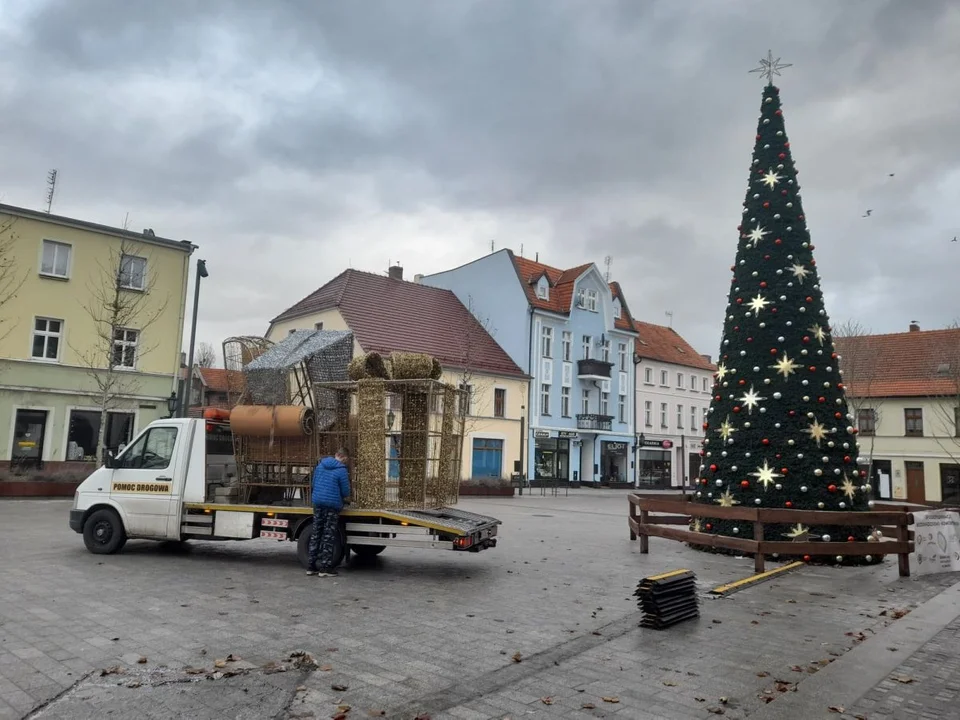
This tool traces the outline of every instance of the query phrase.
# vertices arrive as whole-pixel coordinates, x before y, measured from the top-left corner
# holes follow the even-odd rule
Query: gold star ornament
[[[727,416],[716,431],[724,441],[728,440],[737,430],[730,421],[729,416]]]
[[[770,302],[764,298],[758,293],[758,295],[750,301],[749,306],[754,313],[758,315]]]
[[[790,531],[784,534],[784,537],[790,538],[795,542],[805,542],[809,537],[809,528],[806,527],[799,523],[790,530]]]
[[[819,343],[822,346],[826,337],[826,332],[819,324],[815,324],[808,329],[808,330],[814,337]]]
[[[844,475],[844,480],[840,488],[845,496],[850,500],[854,500],[857,489],[856,485],[851,480],[845,473]]]
[[[767,173],[762,177],[762,182],[766,185],[772,190],[782,178],[772,169],[769,169]]]
[[[747,238],[752,242],[752,247],[756,248],[765,235],[770,234],[765,229],[758,225],[747,234]]]
[[[715,374],[718,380],[722,382],[726,375],[732,372],[726,367],[724,363],[720,363]]]
[[[798,366],[796,362],[788,357],[786,353],[773,365],[769,367],[775,370],[786,379],[797,370]]]
[[[769,485],[775,484],[776,478],[784,477],[780,473],[776,473],[773,468],[770,467],[767,460],[765,460],[762,466],[758,467],[756,472],[750,473],[752,476],[756,477],[758,482],[763,485],[764,489],[767,489]]]
[[[807,268],[799,264],[795,264],[787,268],[799,282],[802,286],[804,280],[810,272]]]
[[[813,422],[807,427],[806,431],[811,439],[815,441],[818,447],[820,447],[820,443],[827,437],[828,433],[826,426],[823,425],[815,418]]]
[[[703,524],[701,518],[697,517],[693,521],[690,527],[691,531],[699,533],[703,531]]]
[[[741,503],[734,498],[728,487],[721,496],[713,501],[717,503],[722,507],[732,507]]]
[[[761,397],[754,389],[752,385],[749,391],[744,394],[740,399],[740,402],[748,409],[748,413],[752,415],[752,410],[762,401],[767,398]]]

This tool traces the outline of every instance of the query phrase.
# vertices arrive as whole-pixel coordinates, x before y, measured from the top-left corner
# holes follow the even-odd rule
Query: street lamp
[[[389,410],[386,416],[387,430],[391,431],[396,419],[395,413],[391,410]]]
[[[166,400],[166,404],[168,412],[168,417],[173,418],[176,412],[179,400],[176,392],[171,392],[170,396]]]
[[[186,416],[186,407],[189,405],[192,387],[196,333],[200,285],[200,279],[208,277],[205,261],[199,258],[197,262],[195,288],[189,349],[189,354],[187,380],[186,384],[187,388],[180,402],[180,417]]]

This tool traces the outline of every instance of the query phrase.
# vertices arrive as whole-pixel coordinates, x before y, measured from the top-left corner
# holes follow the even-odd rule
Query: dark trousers
[[[333,570],[335,545],[339,522],[339,511],[332,508],[315,506],[313,516],[313,529],[309,549],[309,566],[311,570]]]

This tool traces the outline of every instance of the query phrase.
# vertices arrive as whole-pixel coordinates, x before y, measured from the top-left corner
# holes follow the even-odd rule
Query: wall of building
[[[644,448],[637,453],[638,484],[666,486],[665,462],[669,462],[669,486],[678,487],[685,482],[689,485],[699,469],[699,453],[703,437],[702,427],[710,404],[713,375],[707,370],[654,361],[644,358],[636,365],[637,381],[636,386],[637,418],[636,433],[644,435]],[[663,404],[666,408],[665,426],[661,419]],[[682,387],[678,387],[678,373],[682,378]],[[691,407],[696,411],[695,417],[691,417]],[[665,371],[666,383],[661,382]],[[678,406],[681,411],[678,419]]]
[[[861,409],[874,409],[877,415],[875,436],[860,434],[860,457],[873,466],[872,484],[877,497],[901,500],[921,501],[917,487],[908,487],[908,463],[921,463],[923,473],[923,501],[940,503],[943,499],[944,482],[950,470],[960,467],[960,442],[952,417],[957,398],[886,398],[882,399],[857,401]],[[905,412],[908,408],[922,410],[924,436],[920,437],[907,436]],[[888,475],[889,484],[882,476]]]
[[[508,251],[502,250],[454,269],[422,277],[419,282],[426,285],[450,290],[486,326],[488,331],[511,358],[525,373],[529,373],[528,343],[530,323],[526,293],[518,278]]]

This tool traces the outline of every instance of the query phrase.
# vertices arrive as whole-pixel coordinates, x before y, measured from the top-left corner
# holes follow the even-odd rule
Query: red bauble
[[[861,470],[859,473],[860,477],[866,478],[865,477],[867,476],[867,472],[865,470]]]
[[[762,288],[766,288],[767,286],[767,282],[765,281],[761,281],[760,283],[760,287]]]
[[[781,245],[782,243],[782,239],[778,238],[774,241],[776,245]]]
[[[784,148],[789,148],[790,146],[790,145],[789,141],[788,141],[784,143]]]
[[[742,480],[740,484],[742,488],[748,488],[750,483],[749,482],[748,480]]]
[[[782,115],[782,111],[781,109],[777,109],[774,114],[778,116],[780,116]]]
[[[705,526],[706,530],[708,530],[708,531],[713,529],[713,527],[711,523],[707,523]]]
[[[809,343],[810,341],[810,340],[809,336],[803,336],[802,338],[802,342],[805,343]]]
[[[765,438],[763,439],[762,440],[762,444],[765,445],[769,445],[770,443],[769,439]]]
[[[733,412],[735,413],[739,413],[740,411],[740,407],[738,406],[734,406],[733,408]]]
[[[776,348],[771,348],[770,353],[770,354],[775,355],[776,355],[778,351],[777,350]]]
[[[765,201],[763,204],[763,206],[765,209],[770,207],[770,205],[769,201]]]
[[[787,413],[790,417],[794,417],[796,413],[795,410],[791,410]]]
[[[710,471],[712,472],[716,472],[718,468],[719,467],[715,464],[711,464],[709,467]]]
[[[778,311],[776,307],[772,307],[774,308],[771,308],[771,313],[776,314]]]
[[[848,536],[847,541],[850,542],[855,542],[855,537],[853,536]]]
[[[786,189],[785,191],[785,189],[781,191],[781,193],[784,197],[785,196],[788,194]]]
[[[790,508],[794,505],[793,504],[791,501],[786,501],[785,503],[785,507]]]
[[[746,382],[745,379],[742,379],[738,381],[738,385],[743,386],[747,383]]]
[[[835,413],[835,417],[836,419],[840,419],[843,417],[842,415],[839,411]]]
[[[838,383],[837,386],[837,388],[842,390],[845,387],[843,383]]]
[[[720,401],[722,396],[718,395],[714,397],[716,401]]]
[[[833,359],[837,359],[838,355],[836,352],[834,352],[831,354],[831,358]]]
[[[743,299],[738,297],[736,300],[737,305],[738,304],[742,304],[743,300]]]
[[[827,487],[829,492],[834,493],[837,491],[837,486],[833,484],[832,484]]]
[[[811,560],[811,556],[809,555],[804,555],[803,557],[803,561],[806,562],[810,562]]]
[[[851,460],[850,456],[844,456],[843,461],[846,463],[850,463],[851,461]]]
[[[813,259],[811,259],[810,264],[812,266],[816,266],[816,261]]]
[[[706,422],[702,424],[702,429],[707,430],[708,428],[708,422],[707,424]]]
[[[749,337],[745,340],[748,342],[752,342],[753,338],[751,337]]]
[[[781,455],[782,454],[778,453],[775,455],[775,459],[779,460],[780,458],[781,460]]]
[[[785,159],[786,155],[785,153],[781,153],[778,155],[779,159]]]
[[[821,403],[827,402],[826,401],[825,397],[822,396],[818,398],[818,402]]]
[[[781,470],[781,474],[785,475],[788,474],[788,468],[784,467],[782,467]]]
[[[806,297],[806,302],[811,303],[809,302],[813,302],[813,298],[811,296],[807,296],[809,297]]]
[[[770,260],[771,256],[769,255],[765,255],[764,258],[764,260]]]
[[[816,371],[816,367],[814,366],[809,366],[808,368],[809,372],[814,372]]]

